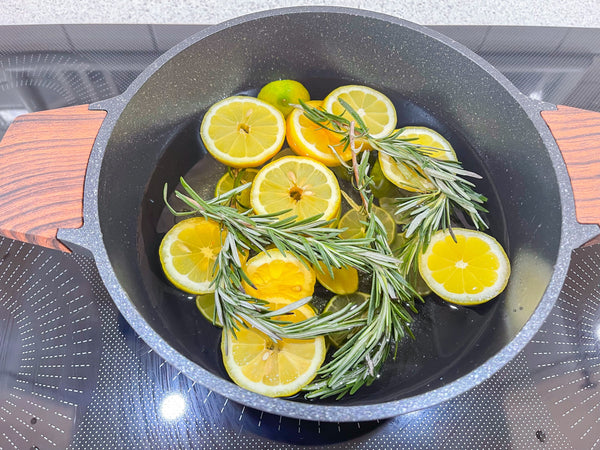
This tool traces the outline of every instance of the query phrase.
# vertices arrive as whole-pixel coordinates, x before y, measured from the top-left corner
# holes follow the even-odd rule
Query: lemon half
[[[236,384],[251,391],[270,397],[293,396],[314,379],[325,358],[326,352],[325,339],[321,336],[307,340],[284,339],[275,342],[263,333],[253,328],[248,328],[240,326],[235,338],[230,332],[223,331],[221,347],[224,365],[229,375]],[[298,322],[314,316],[314,311],[310,306],[304,305],[288,315],[274,318],[292,322]],[[290,300],[278,299],[271,299],[269,307],[273,310],[278,309],[290,303]]]
[[[456,243],[448,231],[438,231],[432,236],[430,244],[423,254],[419,258],[419,270],[423,279],[431,289],[443,299],[459,305],[476,305],[486,302],[500,294],[506,286],[510,275],[510,262],[502,246],[492,237],[482,232],[454,227],[452,230],[456,238]]]
[[[305,157],[287,156],[275,160],[264,166],[255,177],[251,190],[250,197],[251,205],[257,214],[275,213],[285,210],[291,210],[279,217],[283,218],[295,215],[301,220],[322,213],[322,220],[328,220],[333,218],[337,215],[341,201],[341,193],[337,179],[332,171],[321,163],[310,158]]]
[[[386,178],[398,187],[411,192],[426,192],[435,188],[431,181],[424,175],[397,161],[392,157],[379,151],[378,158],[381,170]],[[456,154],[450,143],[441,135],[432,129],[425,127],[415,127],[404,127],[398,137],[404,139],[412,139],[406,143],[424,146],[422,151],[427,151],[429,156],[442,160],[457,160]]]
[[[276,108],[270,104],[256,98],[243,96],[232,96],[212,105],[203,118],[200,129],[201,137],[209,153],[216,159],[226,165],[239,168],[248,167],[255,167],[264,163],[280,150],[285,139],[285,120],[283,114]]]
[[[382,138],[389,135],[395,129],[397,119],[395,107],[389,98],[380,92],[370,87],[358,85],[345,85],[334,90],[323,100],[323,107],[326,111],[337,115],[341,115],[349,120],[354,120],[350,114],[344,108],[338,99],[342,99],[347,103],[355,110],[367,127],[370,135],[374,138]]]

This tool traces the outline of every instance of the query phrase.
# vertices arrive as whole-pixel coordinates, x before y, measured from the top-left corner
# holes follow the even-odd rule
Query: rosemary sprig
[[[432,234],[441,229],[447,229],[452,233],[451,219],[456,209],[465,212],[477,229],[486,229],[487,225],[479,213],[488,211],[482,206],[488,198],[474,191],[474,184],[463,177],[482,178],[477,174],[463,169],[460,162],[439,160],[429,156],[429,149],[398,138],[400,131],[382,139],[369,139],[369,143],[377,150],[391,156],[398,162],[412,169],[418,174],[424,173],[433,186],[431,190],[407,197],[396,198],[396,214],[403,215],[411,219],[404,230],[407,239],[400,252],[399,257],[406,272],[415,268],[414,262],[418,256],[429,244]]]
[[[361,328],[332,355],[332,359],[319,370],[317,378],[305,388],[307,398],[325,398],[333,396],[340,398],[348,394],[353,394],[364,385],[370,385],[376,378],[381,368],[389,355],[393,341],[397,344],[407,334],[414,338],[410,326],[413,320],[410,311],[417,313],[413,300],[420,297],[406,281],[398,269],[392,272],[374,268],[369,305],[369,312],[366,324]],[[384,255],[392,253],[385,239],[385,232],[381,223],[372,213],[368,221],[367,234],[380,236],[372,245]]]
[[[331,360],[319,370],[316,380],[304,388],[308,398],[315,397],[326,398],[332,396],[340,398],[347,394],[351,395],[364,385],[370,385],[376,378],[390,352],[392,342],[398,344],[405,334],[412,335],[410,324],[413,320],[409,311],[417,312],[413,301],[420,297],[407,282],[397,266],[394,271],[383,270],[377,266],[373,268],[367,323],[334,353]],[[370,239],[373,250],[383,257],[388,257],[393,255],[386,238],[384,226],[373,212],[373,196],[370,191],[369,163],[368,153],[363,153],[359,163],[356,154],[354,121],[350,121],[345,139],[352,152],[352,171],[354,175],[354,185],[361,197],[364,211],[366,215],[366,237]],[[357,123],[364,129],[364,125],[358,116],[354,111],[350,111]]]
[[[413,170],[416,174],[426,176],[433,186],[430,191],[422,192],[415,196],[396,198],[397,214],[409,217],[409,223],[403,230],[407,239],[399,254],[404,271],[414,270],[416,257],[428,246],[433,232],[442,229],[451,230],[451,218],[457,210],[464,211],[477,229],[486,229],[487,225],[481,216],[480,212],[487,212],[483,205],[488,199],[474,190],[474,184],[465,177],[480,179],[479,174],[463,169],[461,162],[439,160],[431,157],[432,148],[415,143],[399,137],[402,129],[384,138],[372,138],[364,122],[348,103],[341,99],[339,101],[352,118],[330,113],[302,102],[300,106],[307,118],[325,128],[340,135],[341,139],[339,146],[347,149],[351,140],[360,139],[366,140],[372,149],[389,155],[396,161]]]
[[[177,216],[200,215],[218,222],[228,231],[215,265],[215,314],[226,330],[235,334],[240,324],[257,328],[274,340],[282,338],[311,338],[364,325],[366,320],[358,318],[362,313],[361,308],[352,308],[352,304],[333,314],[318,316],[292,325],[272,318],[286,313],[308,302],[310,298],[299,300],[276,311],[269,311],[264,302],[254,298],[243,291],[241,280],[253,285],[243,272],[238,251],[263,251],[272,243],[283,253],[290,252],[301,259],[318,267],[318,261],[322,262],[327,270],[351,266],[362,272],[371,273],[376,265],[386,271],[394,271],[399,261],[392,255],[382,256],[370,247],[371,238],[341,240],[337,236],[343,230],[327,227],[332,221],[322,221],[319,216],[298,220],[293,217],[279,219],[282,213],[250,216],[226,205],[230,202],[231,198],[250,185],[246,184],[207,201],[201,198],[183,178],[179,181],[185,192],[175,191],[175,196],[189,207],[189,211],[176,211],[168,202],[168,185],[164,186],[164,200],[171,213]]]
[[[366,140],[372,149],[386,153],[419,173],[423,173],[433,182],[434,190],[416,196],[397,199],[397,214],[403,214],[411,219],[404,231],[408,239],[401,250],[399,258],[401,262],[394,274],[374,267],[367,323],[333,354],[332,360],[319,370],[317,379],[305,387],[308,397],[342,397],[347,394],[352,394],[363,385],[371,385],[391,351],[392,342],[398,343],[406,333],[413,337],[410,327],[412,320],[411,311],[415,312],[414,299],[421,298],[405,280],[417,256],[429,243],[432,233],[443,228],[451,229],[450,219],[455,207],[463,208],[477,227],[485,227],[485,223],[478,212],[485,211],[482,204],[486,199],[472,189],[474,185],[463,177],[480,177],[474,173],[464,170],[458,162],[438,161],[430,156],[431,149],[423,148],[398,137],[400,132],[394,133],[388,137],[376,139],[369,135],[368,129],[356,111],[340,98],[340,102],[352,119],[302,104],[305,116],[318,125],[340,135],[340,145],[344,150],[350,147],[352,154],[353,185],[360,193],[367,217],[367,237],[371,239],[371,247],[382,256],[393,255],[385,239],[385,232],[381,223],[372,212],[373,197],[369,188],[371,181],[369,177],[368,152],[363,153],[360,163],[357,162],[355,143],[357,139]]]

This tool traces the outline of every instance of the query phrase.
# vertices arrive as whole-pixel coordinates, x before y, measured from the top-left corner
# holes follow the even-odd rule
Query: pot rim
[[[89,109],[100,109],[108,112],[94,144],[86,175],[84,195],[84,226],[79,229],[60,229],[58,238],[73,249],[86,252],[94,257],[100,276],[117,307],[135,331],[162,357],[192,379],[212,390],[232,400],[266,412],[301,419],[339,422],[384,419],[430,407],[461,394],[488,379],[516,356],[533,337],[552,309],[564,282],[569,264],[571,251],[597,234],[597,227],[579,225],[575,219],[575,208],[571,185],[562,156],[547,126],[539,114],[543,109],[554,109],[551,105],[532,100],[525,96],[500,72],[466,47],[431,29],[388,15],[364,10],[336,7],[307,6],[276,9],[242,16],[204,29],[170,49],[145,69],[120,96],[93,104]],[[236,25],[273,16],[301,13],[346,14],[374,19],[415,30],[447,45],[485,70],[510,94],[525,111],[540,135],[550,155],[559,187],[562,213],[561,241],[556,264],[547,289],[531,317],[513,339],[496,354],[470,373],[448,384],[428,392],[394,401],[374,404],[347,406],[322,405],[267,397],[248,391],[192,362],[166,343],[163,339],[140,315],[121,286],[112,267],[101,236],[97,194],[104,151],[116,124],[129,101],[155,72],[177,54],[206,37]]]

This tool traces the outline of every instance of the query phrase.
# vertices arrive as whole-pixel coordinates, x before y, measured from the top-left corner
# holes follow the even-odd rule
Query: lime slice
[[[251,183],[258,172],[256,169],[243,169],[236,173],[229,171],[220,178],[216,185],[214,195],[218,196],[236,187],[238,187],[247,183]],[[250,187],[248,187],[235,197],[235,207],[242,212],[251,209],[250,202]]]
[[[418,271],[413,269],[406,279],[410,285],[414,288],[417,293],[423,297],[430,294],[432,292],[428,285],[425,282]],[[406,240],[404,233],[398,233],[393,243],[390,247],[395,256],[399,256],[401,249],[402,245]]]
[[[400,225],[407,224],[410,220],[410,218],[406,216],[400,214],[396,214],[397,207],[396,204],[396,198],[388,197],[380,197],[379,200],[379,206],[386,211],[393,217],[395,222]]]
[[[377,158],[374,163],[370,173],[370,175],[372,182],[371,186],[371,190],[373,194],[376,198],[389,197],[393,195],[397,191],[397,187],[386,178],[381,169],[380,161]]]
[[[205,294],[196,296],[196,305],[198,309],[205,318],[218,327],[222,327],[222,325],[218,318],[219,317],[215,317],[215,301],[213,292],[208,294]],[[216,318],[215,322],[213,322],[213,318]]]
[[[356,293],[341,295],[337,295],[333,296],[324,308],[323,313],[329,312],[330,313],[334,313],[340,310],[350,303],[358,306],[362,304],[370,298],[368,294],[361,292],[354,292]],[[328,337],[329,341],[336,347],[340,347],[350,337],[359,329],[355,328],[348,331],[342,331],[329,334]],[[368,313],[368,310],[367,310],[359,317],[367,317]]]
[[[363,238],[366,234],[366,228],[364,223],[366,220],[366,216],[362,215],[359,211],[352,209],[345,214],[341,218],[338,225],[339,228],[347,228],[339,236],[345,239]],[[396,236],[396,223],[390,213],[379,207],[373,205],[373,211],[383,224],[386,234],[386,239],[390,245]]]
[[[266,102],[274,106],[281,111],[286,118],[294,109],[294,104],[300,104],[300,100],[307,102],[311,99],[308,91],[300,82],[293,80],[277,80],[269,83],[262,88],[258,94],[257,98]]]

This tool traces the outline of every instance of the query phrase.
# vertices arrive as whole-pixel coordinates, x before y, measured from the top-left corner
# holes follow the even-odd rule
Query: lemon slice
[[[344,239],[364,238],[366,234],[366,227],[364,223],[368,218],[355,209],[351,209],[343,215],[338,224],[338,228],[347,228],[339,235]],[[390,244],[394,241],[396,234],[396,223],[391,214],[382,208],[373,205],[373,213],[379,218],[383,225],[386,233],[386,241]]]
[[[293,104],[299,104],[301,100],[305,102],[310,101],[310,95],[308,91],[300,82],[293,80],[277,80],[269,83],[262,88],[258,94],[257,98],[271,104],[281,111],[286,117],[294,110]]]
[[[242,281],[243,288],[247,294],[259,299],[268,300],[275,297],[292,300],[297,300],[313,295],[316,279],[314,270],[308,267],[296,257],[288,252],[284,255],[277,249],[269,249],[249,259],[244,266],[244,271],[254,286],[249,285],[246,281]]]
[[[224,365],[231,379],[240,386],[251,391],[270,397],[280,397],[294,395],[314,379],[325,358],[326,352],[325,340],[322,336],[312,339],[301,340],[285,339],[275,342],[261,332],[253,328],[247,328],[240,326],[235,337],[230,333],[223,331],[221,347]],[[310,306],[306,305],[294,310],[291,314],[275,318],[292,322],[298,322],[314,316],[314,311]],[[273,311],[289,304],[290,300],[272,299],[269,306]]]
[[[430,244],[426,250],[419,258],[419,270],[424,280],[434,292],[444,299],[452,303],[469,306],[483,303],[495,297],[503,291],[508,281],[510,274],[510,264],[508,258],[501,245],[492,237],[482,232],[458,228],[452,228],[457,241],[455,242],[448,231],[438,231],[432,237]]]
[[[297,155],[310,157],[330,167],[341,165],[340,160],[347,161],[353,157],[350,148],[344,149],[340,142],[341,136],[324,128],[320,125],[313,122],[306,117],[303,109],[296,109],[288,115],[286,123],[286,133],[287,141],[290,146]],[[309,101],[307,105],[318,108],[322,106],[323,101]]]
[[[319,265],[322,271],[316,270],[316,278],[323,287],[336,294],[350,294],[357,291],[359,283],[358,271],[354,267],[332,268],[333,278],[323,263],[319,262]]]
[[[171,283],[183,291],[194,294],[201,294],[214,292],[214,288],[211,284],[214,278],[214,264],[226,235],[226,231],[221,229],[220,225],[214,221],[196,217],[179,222],[166,233],[159,248],[159,256],[164,273]]]
[[[350,294],[333,296],[324,308],[323,313],[328,312],[333,313],[338,311],[347,305],[352,304],[359,306],[370,298],[368,294],[361,292],[356,292]],[[358,327],[347,331],[342,331],[329,334],[328,337],[329,341],[336,347],[340,347],[351,336],[358,331]],[[368,308],[361,314],[361,318],[367,317],[368,313]]]
[[[255,169],[244,169],[238,174],[234,175],[229,171],[222,176],[218,181],[215,187],[215,191],[214,195],[218,196],[236,187],[238,187],[244,184],[252,182],[255,176],[258,171]],[[235,198],[235,206],[239,211],[244,211],[251,209],[250,202],[250,186],[237,195]]]
[[[255,177],[251,190],[250,197],[251,204],[256,214],[263,214],[274,213],[289,209],[290,211],[279,217],[283,218],[294,215],[298,216],[298,220],[321,214],[324,221],[335,217],[341,202],[341,195],[338,182],[333,172],[320,162],[305,157],[287,156],[275,160],[264,166]]]
[[[211,106],[203,118],[200,130],[201,137],[209,153],[216,159],[226,165],[233,167],[255,167],[261,165],[273,156],[282,147],[285,137],[285,120],[282,113],[275,107],[261,100],[252,97],[234,96],[225,99]]]
[[[382,138],[389,135],[395,128],[397,119],[395,107],[387,96],[376,90],[369,87],[357,85],[342,86],[332,91],[323,101],[323,107],[326,111],[337,115],[341,115],[349,120],[354,120],[351,116],[340,103],[338,99],[342,99],[347,103],[356,111],[367,127],[370,135],[374,138]]]
[[[401,163],[399,163],[390,156],[379,151],[378,159],[383,173],[387,179],[397,186],[411,192],[426,192],[435,188],[431,181],[421,174]],[[404,139],[413,139],[408,143],[428,147],[422,149],[428,151],[430,156],[442,160],[449,160],[456,161],[457,157],[450,143],[442,136],[434,130],[424,127],[418,127],[406,127],[402,129],[398,137]]]
[[[209,293],[196,296],[196,306],[203,316],[212,323],[214,317],[216,319],[214,324],[219,327],[223,327],[218,317],[215,317],[215,298],[213,293]]]

